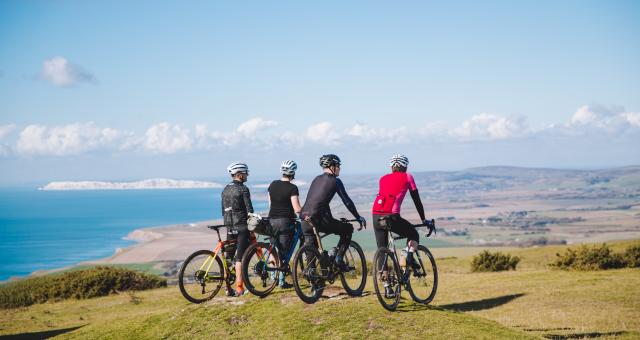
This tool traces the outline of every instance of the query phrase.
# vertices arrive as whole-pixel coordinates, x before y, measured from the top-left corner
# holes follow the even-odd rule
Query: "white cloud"
[[[313,142],[324,145],[334,145],[339,144],[340,134],[332,124],[328,122],[322,122],[310,126],[306,129],[305,136],[307,139]]]
[[[10,124],[6,125],[1,125],[0,128],[0,156],[5,156],[10,154],[11,152],[11,148],[9,144],[3,142],[3,139],[9,135],[9,134],[15,130],[16,126],[15,124]]]
[[[566,133],[576,135],[574,134],[600,133],[605,132],[613,135],[622,133],[634,128],[640,127],[640,113],[630,112],[625,112],[624,108],[620,107],[607,107],[599,105],[584,105],[577,109],[571,118],[570,122],[564,126]]]
[[[41,76],[53,85],[62,87],[67,86],[71,86],[81,82],[91,82],[95,81],[95,77],[78,65],[73,64],[63,57],[54,57],[54,58],[43,61],[42,67]]]
[[[7,125],[0,125],[0,140],[4,139],[7,136],[12,132],[15,130],[16,126],[15,124],[9,124]]]
[[[182,151],[190,151],[194,142],[188,129],[183,128],[179,125],[172,126],[168,123],[164,122],[152,126],[145,132],[144,148],[149,151],[156,153],[168,153],[170,154]],[[202,133],[202,126],[200,129],[200,133]]]
[[[236,132],[244,137],[250,138],[254,138],[256,134],[260,131],[268,128],[277,126],[279,122],[272,120],[266,120],[262,118],[258,117],[256,118],[252,118],[247,121],[240,124],[237,129]]]
[[[630,112],[626,113],[623,113],[624,118],[626,119],[629,124],[636,127],[640,127],[640,112]]]
[[[486,139],[493,140],[520,137],[527,133],[526,118],[518,116],[505,117],[484,113],[474,116],[464,121],[460,127],[451,130],[450,134],[463,140],[469,140]]]
[[[258,117],[250,119],[227,131],[215,131],[203,124],[195,125],[191,130],[185,127],[164,122],[150,126],[146,131],[135,133],[99,127],[92,123],[78,123],[61,126],[28,125],[21,132],[16,140],[8,141],[7,136],[17,128],[14,124],[0,126],[0,155],[71,155],[102,150],[147,152],[159,154],[170,154],[194,151],[235,152],[249,148],[253,150],[299,150],[313,144],[317,146],[332,146],[344,148],[348,145],[357,148],[366,145],[384,146],[405,145],[415,146],[436,141],[451,143],[474,141],[489,143],[493,141],[529,137],[546,138],[563,137],[576,139],[604,135],[608,137],[627,135],[633,138],[640,135],[640,112],[626,112],[621,108],[609,108],[597,106],[582,106],[564,123],[555,123],[543,128],[529,128],[524,117],[513,116],[509,117],[484,113],[470,117],[459,126],[451,128],[441,121],[397,127],[390,126],[374,127],[360,122],[347,127],[339,127],[329,122],[320,122],[299,130],[273,129],[279,126],[278,122]]]
[[[378,144],[399,143],[403,143],[409,141],[411,132],[405,127],[391,128],[393,127],[383,128],[375,128],[362,123],[358,123],[346,130],[346,135],[351,137],[361,142]]]
[[[73,155],[96,150],[112,147],[125,135],[121,132],[111,128],[101,128],[97,126],[92,122],[87,123],[76,123],[63,126],[58,126],[50,127],[39,125],[30,125],[23,129],[20,134],[16,146],[16,151],[22,155],[52,155],[56,156]]]

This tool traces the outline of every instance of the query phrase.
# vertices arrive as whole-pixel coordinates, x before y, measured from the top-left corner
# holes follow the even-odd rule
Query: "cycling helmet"
[[[228,172],[232,175],[234,175],[238,173],[248,173],[249,171],[248,167],[245,163],[241,162],[232,162],[227,168]]]
[[[295,175],[295,173],[297,169],[297,165],[295,161],[291,160],[286,160],[282,162],[281,167],[281,173],[284,175]]]
[[[332,166],[340,166],[341,162],[340,158],[336,155],[332,154],[328,154],[320,157],[319,163],[322,168],[328,168]]]
[[[397,155],[392,156],[390,160],[389,165],[392,167],[400,167],[407,168],[409,163],[409,162],[408,158],[404,155],[400,154],[395,154]]]

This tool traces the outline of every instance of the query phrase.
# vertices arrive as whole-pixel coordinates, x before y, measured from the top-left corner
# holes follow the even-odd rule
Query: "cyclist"
[[[226,254],[227,258],[234,258],[235,263],[236,281],[236,288],[235,292],[227,287],[227,294],[231,296],[242,296],[245,292],[241,272],[241,262],[242,256],[249,243],[250,233],[247,227],[247,222],[248,214],[254,212],[248,187],[243,184],[247,179],[249,172],[248,166],[242,162],[232,162],[227,169],[232,178],[232,182],[227,185],[222,192],[221,196],[222,210],[224,224],[227,228],[227,239],[236,239],[235,254],[233,248],[228,250]]]
[[[274,235],[271,242],[276,245],[283,256],[290,247],[295,227],[296,214],[300,212],[301,208],[299,200],[299,191],[297,186],[290,182],[294,179],[297,168],[297,164],[291,160],[285,160],[280,166],[282,179],[273,181],[268,188],[268,195],[270,208],[269,213],[270,223],[273,229]],[[282,288],[289,288],[292,286],[285,282],[284,273],[280,272],[279,285]]]
[[[305,244],[310,244],[317,247],[316,239],[310,221],[315,226],[317,231],[339,235],[340,238],[335,259],[337,264],[344,270],[346,266],[343,261],[342,257],[346,251],[351,240],[353,232],[353,226],[349,223],[344,222],[337,220],[332,216],[329,204],[337,192],[346,207],[360,223],[359,231],[366,226],[366,221],[358,212],[353,202],[349,197],[342,182],[338,177],[340,173],[341,162],[339,157],[333,154],[328,154],[320,157],[319,163],[323,170],[323,174],[319,175],[312,181],[307,195],[306,200],[301,212],[302,224],[302,229],[304,236]]]
[[[392,172],[381,177],[379,183],[379,192],[374,202],[372,210],[374,230],[378,248],[388,246],[387,232],[380,225],[380,217],[389,216],[388,222],[392,231],[407,239],[407,247],[406,266],[413,266],[413,255],[419,243],[419,234],[412,224],[400,216],[400,207],[408,190],[418,212],[420,218],[424,225],[429,225],[430,229],[434,228],[431,224],[425,217],[424,208],[420,198],[418,190],[412,175],[407,172],[409,161],[405,155],[397,154],[391,157],[389,164]],[[394,293],[389,289],[385,289],[388,296]]]

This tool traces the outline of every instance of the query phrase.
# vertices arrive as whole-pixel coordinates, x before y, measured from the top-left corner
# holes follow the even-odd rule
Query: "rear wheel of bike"
[[[199,250],[187,257],[180,270],[178,280],[180,290],[183,296],[189,301],[195,303],[201,303],[211,299],[217,294],[225,279],[223,263],[219,257],[214,257],[213,252],[206,250]]]
[[[384,308],[390,311],[394,311],[397,307],[400,301],[401,285],[401,278],[399,275],[399,265],[392,251],[387,248],[382,247],[377,250],[373,259],[373,276],[374,288],[379,301]]]
[[[265,297],[274,289],[278,281],[279,275],[281,275],[279,254],[277,252],[277,248],[268,243],[260,243],[252,244],[244,253],[242,260],[242,275],[245,287],[253,294],[260,297]]]
[[[427,304],[431,302],[435,296],[438,282],[438,277],[436,263],[434,257],[426,247],[420,244],[413,255],[414,265],[409,276],[408,291],[415,302]]]
[[[294,257],[292,278],[295,290],[300,299],[306,303],[313,304],[321,297],[324,287],[325,281],[322,275],[321,262],[321,254],[316,248],[309,245],[305,245],[298,250]]]
[[[367,276],[367,272],[366,259],[363,251],[359,245],[355,242],[351,241],[343,257],[343,259],[348,269],[348,271],[340,273],[340,278],[343,286],[349,296],[360,296],[365,288]]]

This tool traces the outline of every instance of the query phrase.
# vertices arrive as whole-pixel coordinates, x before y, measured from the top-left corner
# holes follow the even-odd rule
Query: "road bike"
[[[399,304],[402,285],[408,291],[415,302],[426,304],[430,303],[435,296],[438,282],[437,266],[433,256],[427,247],[421,244],[417,248],[413,255],[413,264],[402,267],[399,262],[394,241],[406,238],[392,235],[389,217],[385,216],[379,219],[381,227],[387,232],[388,240],[388,246],[379,248],[375,253],[373,261],[374,266],[373,273],[374,288],[379,301],[386,310],[394,311]],[[435,231],[435,221],[431,219],[430,223]],[[426,226],[424,224],[412,225],[417,228]],[[432,234],[429,232],[428,237]]]
[[[213,251],[209,250],[199,250],[188,256],[183,263],[180,270],[178,280],[180,290],[183,296],[189,301],[195,303],[201,303],[211,299],[217,294],[223,283],[226,283],[227,292],[232,292],[231,285],[235,282],[236,278],[235,266],[231,259],[228,259],[225,255],[225,251],[232,249],[237,243],[237,239],[221,240],[219,229],[226,226],[222,225],[206,226],[217,232],[218,242]],[[253,245],[257,242],[254,233],[250,232],[250,244]]]
[[[323,247],[321,239],[331,234],[326,233],[320,234],[310,220],[314,235],[317,241],[318,249],[312,244],[303,245],[295,254],[293,265],[293,282],[296,293],[303,302],[311,304],[316,302],[321,296],[327,282],[332,285],[339,276],[343,287],[349,296],[361,296],[366,284],[367,270],[366,261],[363,250],[355,241],[351,241],[343,256],[343,265],[339,265],[335,260],[335,255],[327,252]],[[357,222],[358,220],[351,220],[341,219],[342,222]]]
[[[269,238],[263,242],[258,242],[248,247],[243,255],[242,262],[242,275],[245,286],[251,293],[262,298],[270,294],[273,290],[281,277],[291,274],[289,262],[299,241],[302,245],[302,232],[299,219],[295,223],[294,232],[290,247],[287,250],[281,249],[273,242]],[[261,218],[268,223],[268,218]],[[274,234],[274,240],[278,237]]]

